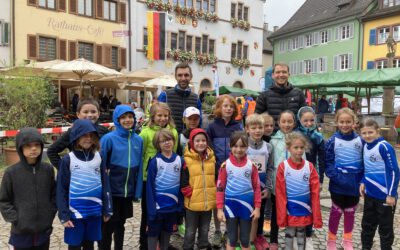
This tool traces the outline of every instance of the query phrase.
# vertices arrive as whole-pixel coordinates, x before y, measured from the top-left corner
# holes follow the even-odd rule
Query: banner
[[[165,60],[165,24],[166,14],[163,12],[147,12],[147,30],[148,34],[147,49],[147,58],[150,60]]]
[[[214,73],[214,88],[216,92],[216,97],[220,96],[219,95],[219,77],[217,68],[213,66],[213,69],[212,69]]]

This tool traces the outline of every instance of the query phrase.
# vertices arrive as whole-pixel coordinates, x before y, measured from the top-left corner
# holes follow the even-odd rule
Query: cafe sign
[[[60,32],[64,32],[62,31],[69,32],[86,33],[92,36],[99,37],[104,35],[104,28],[103,28],[99,26],[95,26],[90,24],[86,25],[82,24],[77,24],[69,22],[65,20],[58,20],[54,18],[50,17],[49,19],[48,17],[48,27],[55,31]]]

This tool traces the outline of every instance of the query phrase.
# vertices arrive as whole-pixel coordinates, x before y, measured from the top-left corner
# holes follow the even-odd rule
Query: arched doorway
[[[243,88],[244,87],[242,82],[241,81],[237,81],[233,83],[233,87],[239,88]]]
[[[206,79],[201,80],[200,85],[200,89],[203,90],[211,90],[211,84],[210,80],[209,80],[205,78]]]

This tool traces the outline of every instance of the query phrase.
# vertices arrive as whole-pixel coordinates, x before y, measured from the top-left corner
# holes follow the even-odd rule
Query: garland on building
[[[243,20],[239,20],[235,18],[232,18],[230,21],[232,25],[233,28],[239,27],[237,28],[243,29],[247,31],[250,29],[250,23],[247,21]]]
[[[218,61],[217,57],[213,54],[209,54],[203,53],[204,54],[198,53],[196,55],[196,61],[201,65],[214,64]]]
[[[232,58],[231,61],[232,65],[236,67],[248,69],[250,65],[250,61],[248,59]]]
[[[149,9],[153,9],[159,11],[164,11],[169,12],[174,11],[177,15],[187,17],[189,17],[195,20],[202,19],[208,22],[217,22],[218,18],[217,14],[213,13],[207,12],[206,13],[201,10],[197,10],[193,7],[188,8],[186,7],[181,7],[178,5],[173,6],[171,3],[165,3],[161,0],[146,0],[146,4]]]
[[[215,64],[218,60],[218,59],[214,54],[200,53],[194,53],[190,51],[187,51],[176,49],[172,50],[167,51],[167,57],[175,61],[186,62],[190,63],[194,61],[201,65]]]

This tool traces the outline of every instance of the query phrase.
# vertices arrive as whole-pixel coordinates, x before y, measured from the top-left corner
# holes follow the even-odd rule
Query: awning
[[[243,89],[229,86],[220,86],[219,89],[219,94],[223,94],[238,93],[242,95],[247,95],[256,97],[259,96],[260,93],[252,90],[247,89]],[[214,90],[207,93],[210,95],[215,95],[216,93],[216,91]]]

